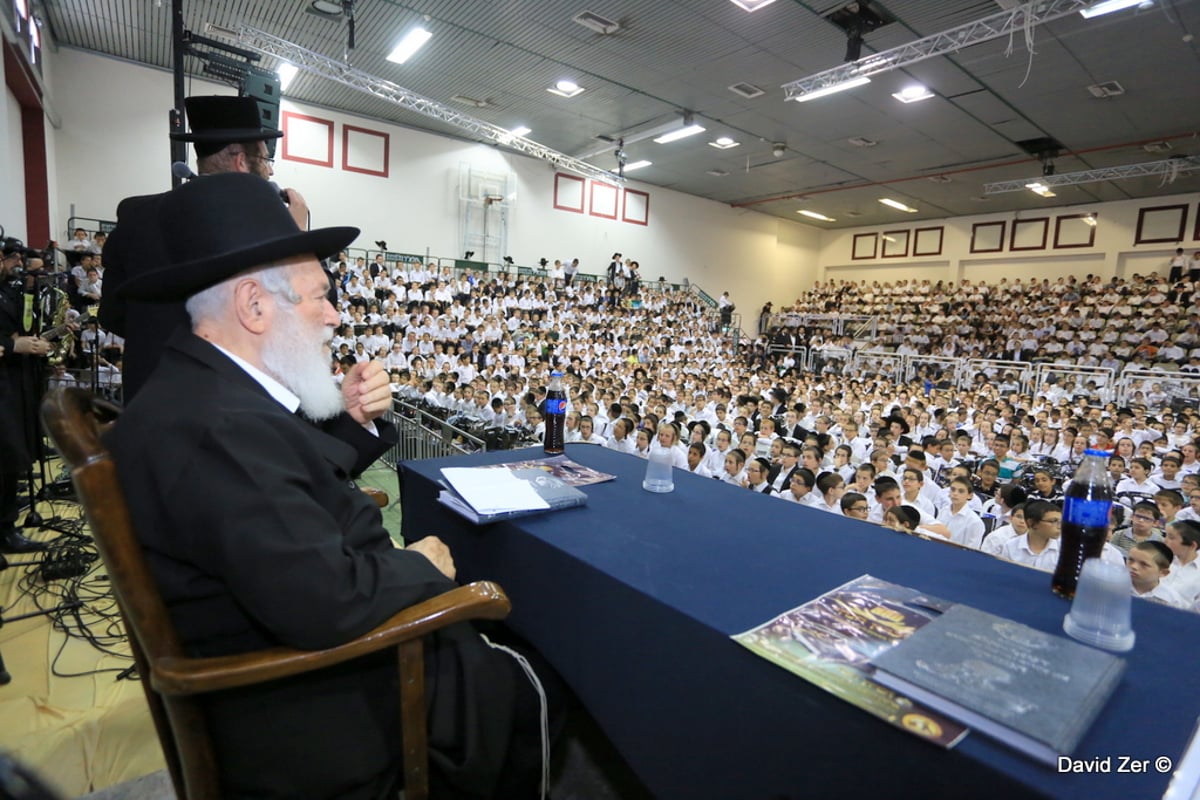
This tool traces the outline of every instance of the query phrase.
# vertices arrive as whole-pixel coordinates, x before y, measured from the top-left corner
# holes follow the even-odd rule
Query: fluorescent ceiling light
[[[709,145],[719,149],[729,149],[740,145],[741,144],[730,137],[720,137],[714,141],[708,143]]]
[[[413,29],[401,40],[387,57],[387,60],[402,65],[414,55],[433,35],[424,28],[418,27]]]
[[[277,73],[279,77],[280,85],[279,89],[281,93],[286,92],[292,81],[298,73],[298,68],[292,64],[285,62],[280,64],[277,69]]]
[[[816,220],[827,222],[835,222],[836,220],[814,211],[806,210],[799,210],[797,213]]]
[[[912,213],[917,213],[917,209],[909,207],[901,202],[888,198],[880,198],[878,202],[901,211]]]
[[[554,86],[547,89],[551,93],[568,98],[574,97],[585,90],[572,81],[563,79],[557,82]]]
[[[640,160],[624,165],[624,172],[627,172],[649,166],[653,163],[647,160]]]
[[[748,12],[753,12],[774,2],[774,0],[731,0],[734,4]]]
[[[1044,198],[1054,197],[1057,195],[1041,182],[1034,182],[1025,185],[1027,188]]]
[[[929,88],[919,84],[914,84],[903,89],[899,92],[891,94],[894,98],[906,104],[920,101],[932,98],[935,95],[927,89]]]
[[[870,82],[870,78],[865,76],[861,76],[837,84],[813,91],[791,98],[798,102],[805,102],[866,84]]]
[[[341,16],[343,9],[341,3],[336,0],[314,0],[310,4],[308,10],[321,15],[330,16]]]
[[[1088,19],[1123,10],[1128,8],[1145,4],[1152,5],[1144,0],[1103,0],[1079,11],[1080,15],[1086,19]]]
[[[523,137],[530,133],[531,129],[524,125],[520,125],[513,128],[504,135],[500,137],[498,141],[502,144],[509,144],[514,138]]]
[[[664,144],[676,141],[705,131],[704,127],[697,124],[692,124],[659,136],[653,140],[655,143]]]

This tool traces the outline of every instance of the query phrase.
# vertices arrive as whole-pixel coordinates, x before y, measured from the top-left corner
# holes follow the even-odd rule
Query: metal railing
[[[854,339],[873,339],[877,337],[878,318],[874,315],[804,313],[792,311],[793,312],[777,312],[771,315],[768,323],[770,327],[809,327],[816,326],[830,329],[835,336],[849,335]]]
[[[852,368],[860,372],[875,373],[894,381],[900,380],[904,374],[905,366],[905,356],[900,354],[861,349],[856,351],[851,363]]]
[[[430,413],[401,401],[395,401],[393,410],[385,413],[385,418],[397,427],[399,440],[382,458],[385,463],[393,467],[400,461],[468,454],[486,449],[483,440]]]
[[[1096,399],[1106,402],[1110,401],[1113,395],[1115,372],[1110,368],[1045,363],[1037,365],[1034,382],[1034,395],[1048,390],[1049,385],[1056,385],[1074,395],[1091,393]],[[1095,381],[1095,390],[1089,390],[1086,385],[1088,381]]]
[[[1028,362],[999,359],[989,359],[975,358],[966,361],[963,379],[969,382],[973,381],[975,376],[982,372],[990,383],[1000,383],[1010,373],[1019,383],[1020,392],[1028,394],[1032,385],[1034,376],[1033,369],[1034,365]]]
[[[1193,408],[1200,407],[1200,374],[1181,372],[1170,372],[1142,369],[1124,369],[1116,383],[1115,397],[1118,404],[1127,405],[1134,401],[1136,392],[1143,392],[1144,397],[1152,392],[1152,384],[1158,384],[1168,403],[1174,408],[1185,406]]]
[[[966,360],[961,358],[944,356],[924,355],[904,355],[905,360],[903,373],[906,381],[910,381],[917,377],[922,367],[926,367],[927,377],[934,379],[938,382],[949,379],[956,387],[962,387],[963,382],[966,371]]]

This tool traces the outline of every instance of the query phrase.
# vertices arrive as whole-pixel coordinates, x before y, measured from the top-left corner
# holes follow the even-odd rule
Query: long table
[[[1132,604],[1137,641],[1120,687],[1077,750],[1078,759],[1111,756],[1112,774],[1059,774],[975,732],[952,750],[944,750],[882,722],[750,652],[729,638],[865,573],[1059,634],[1069,604],[1050,593],[1048,574],[789,503],[676,470],[674,493],[657,496],[640,489],[646,461],[591,445],[568,445],[567,455],[580,463],[618,476],[615,481],[585,487],[587,507],[475,527],[436,502],[441,467],[502,463],[541,456],[539,448],[400,464],[404,538],[411,540],[435,533],[451,546],[461,581],[488,578],[502,584],[514,603],[509,625],[539,648],[560,672],[650,790],[662,800],[829,797],[969,797],[1147,798],[1163,796],[1174,768],[1160,773],[1154,760],[1164,756],[1177,765],[1200,715],[1200,690],[1193,677],[1200,662],[1200,617],[1141,601]],[[1121,755],[1149,762],[1149,772],[1116,774]]]

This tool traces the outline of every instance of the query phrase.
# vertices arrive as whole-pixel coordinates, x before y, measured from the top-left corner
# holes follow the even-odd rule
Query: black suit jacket
[[[13,340],[17,337],[31,334],[24,329],[23,320],[26,296],[19,281],[0,281],[0,345],[6,349],[0,360],[0,471],[6,474],[24,473],[32,459],[34,440],[36,406],[43,388],[37,380],[38,362],[44,363],[46,359],[16,354],[13,350]]]
[[[183,332],[169,343],[158,370],[125,412],[108,438],[139,539],[185,649],[194,656],[239,653],[281,644],[303,648],[323,648],[359,636],[397,611],[454,586],[423,555],[394,548],[375,505],[350,482],[355,450],[289,413],[243,370],[205,341]],[[225,797],[374,798],[394,783],[400,752],[395,657],[387,653],[309,675],[217,695],[206,708],[218,748]],[[454,626],[427,647],[433,765],[468,796],[487,796],[504,757],[515,685],[506,658],[483,645],[469,625]]]

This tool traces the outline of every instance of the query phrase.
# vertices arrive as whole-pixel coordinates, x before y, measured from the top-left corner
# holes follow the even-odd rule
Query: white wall
[[[1178,245],[1190,253],[1200,249],[1200,241],[1193,239],[1200,194],[1194,193],[1135,200],[1074,206],[916,222],[823,232],[816,269],[820,278],[890,281],[908,279],[997,281],[1002,277],[1025,280],[1085,275],[1089,273],[1127,277],[1137,273],[1166,272],[1166,263]],[[851,257],[854,235],[943,226],[943,248],[940,256],[856,260]],[[1181,242],[1134,245],[1140,209],[1169,205],[1188,206],[1184,236]],[[1058,216],[1095,213],[1098,219],[1093,247],[1054,250],[1055,221]],[[1011,226],[1016,219],[1027,220],[1040,217],[1049,217],[1045,250],[1009,252]],[[975,223],[1005,221],[1004,253],[970,253],[971,239]]]
[[[24,166],[20,107],[15,97],[4,82],[4,61],[0,58],[0,85],[5,85],[4,101],[0,106],[0,161],[4,166],[5,185],[0,194],[0,225],[4,226],[5,235],[26,240],[26,209],[24,189]]]
[[[650,193],[650,225],[642,226],[553,209],[554,173],[548,164],[488,145],[467,142],[286,101],[282,109],[335,121],[334,169],[281,159],[282,149],[276,151],[276,182],[299,189],[309,202],[314,226],[353,224],[364,230],[357,245],[372,248],[374,240],[386,239],[390,250],[461,257],[458,188],[461,164],[487,172],[513,173],[516,187],[509,216],[508,252],[518,263],[533,264],[540,258],[580,257],[584,272],[602,272],[614,250],[639,261],[644,278],[688,279],[715,294],[729,290],[742,311],[750,313],[766,301],[793,295],[814,280],[820,231],[804,225],[631,181],[630,186]],[[53,89],[64,126],[54,134],[58,199],[52,224],[62,231],[73,205],[78,216],[111,219],[121,197],[169,189],[169,154],[165,113],[172,103],[170,73],[63,47],[55,55]],[[385,178],[340,170],[343,124],[391,134],[390,175]],[[188,93],[230,93],[230,88],[192,80]]]

